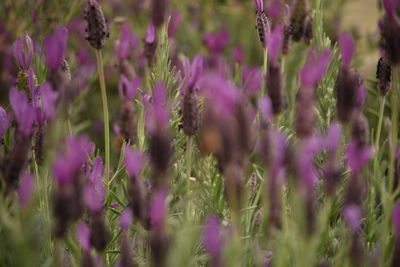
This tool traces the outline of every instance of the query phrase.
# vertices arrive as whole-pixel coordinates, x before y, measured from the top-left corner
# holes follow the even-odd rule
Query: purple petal
[[[374,153],[374,149],[371,147],[359,146],[356,141],[351,141],[346,150],[346,162],[353,172],[357,174],[361,172],[362,168],[367,164],[372,157]]]
[[[241,46],[239,45],[237,46],[233,49],[232,55],[233,55],[234,62],[239,64],[243,64],[245,57],[245,56],[244,52]]]
[[[263,80],[263,76],[261,68],[255,67],[247,67],[243,69],[242,76],[242,80],[244,85],[244,89],[250,97],[256,95],[261,88]]]
[[[33,55],[34,51],[34,47],[32,39],[31,39],[27,33],[26,34],[25,32],[23,40],[22,38],[17,38],[13,45],[13,53],[20,67],[21,68],[27,70],[29,69],[32,62]]]
[[[400,204],[396,204],[394,208],[393,207],[392,216],[392,221],[396,236],[399,238],[400,236]]]
[[[161,227],[164,225],[166,213],[167,211],[166,200],[167,194],[162,190],[158,190],[154,195],[152,200],[150,204],[150,216],[152,224],[156,227]]]
[[[386,12],[389,16],[393,16],[394,14],[394,12],[399,4],[400,1],[396,0],[382,0],[382,3],[386,11]]]
[[[121,60],[127,59],[132,50],[135,50],[137,46],[139,41],[137,36],[132,32],[128,23],[124,23],[121,27],[121,39],[120,39],[118,44],[117,49],[118,58]]]
[[[333,122],[330,127],[326,138],[326,143],[327,149],[333,153],[335,153],[337,150],[340,144],[341,136],[341,128],[339,123],[335,122]]]
[[[128,172],[131,177],[137,177],[138,173],[143,166],[144,162],[144,156],[142,151],[136,150],[133,151],[129,146],[126,146],[125,155],[125,162],[126,168]]]
[[[318,57],[316,50],[314,48],[309,52],[306,63],[301,70],[300,74],[301,82],[302,86],[307,87],[314,87],[323,76],[325,73],[329,64],[331,53],[328,49],[324,50],[320,56]]]
[[[30,105],[28,99],[24,91],[18,91],[14,86],[10,92],[10,97],[9,95],[11,105],[18,123],[18,128],[23,134],[29,135],[31,132],[36,113],[34,108]]]
[[[104,204],[105,194],[103,180],[103,176],[105,167],[100,157],[96,157],[93,162],[93,167],[91,171],[88,176],[88,183],[85,192],[85,198],[86,204],[90,210],[95,211],[99,211],[103,208]]]
[[[297,167],[299,179],[301,183],[305,188],[310,190],[313,189],[318,179],[318,176],[314,164],[314,159],[317,154],[323,149],[323,144],[324,144],[323,140],[319,137],[312,137],[303,141],[303,142],[296,157]]]
[[[276,25],[271,34],[267,36],[268,40],[267,43],[268,55],[272,61],[276,64],[278,55],[282,47],[283,37],[283,26],[279,24],[277,25]]]
[[[88,251],[90,248],[90,231],[86,223],[84,222],[82,222],[78,225],[77,230],[77,237],[82,247],[85,251]]]
[[[149,24],[147,29],[146,34],[145,42],[149,44],[154,43],[155,41],[155,28],[153,24]]]
[[[175,9],[171,11],[171,18],[168,27],[168,37],[172,37],[174,36],[176,31],[180,25],[182,21],[182,16],[179,10],[177,9]]]
[[[134,77],[130,82],[127,77],[122,74],[119,81],[118,88],[119,95],[122,100],[131,100],[134,98],[139,87],[141,82],[139,77]]]
[[[169,111],[167,107],[166,98],[166,89],[163,83],[158,82],[155,86],[152,99],[154,103],[146,103],[147,107],[146,112],[146,126],[147,130],[151,133],[158,129],[163,129],[165,130],[168,126],[169,115]]]
[[[22,206],[26,206],[29,202],[31,198],[32,193],[34,184],[34,179],[33,175],[29,173],[25,173],[22,177],[18,190],[18,194],[20,203]]]
[[[268,11],[268,15],[275,21],[279,19],[281,14],[282,6],[282,4],[280,0],[272,0],[271,4],[269,6]]]
[[[41,97],[43,107],[43,111],[45,115],[46,119],[50,119],[54,118],[56,112],[55,109],[55,104],[58,97],[58,93],[55,91],[53,91],[50,83],[46,82],[44,85],[40,86],[40,88],[42,99]]]
[[[220,227],[221,229],[220,223],[216,216],[210,216],[207,220],[203,232],[203,240],[204,246],[207,251],[211,256],[213,259],[217,259],[220,257],[224,241],[222,236]]]
[[[5,132],[6,132],[9,125],[9,119],[7,114],[5,110],[0,106],[0,141],[4,136]]]
[[[219,31],[214,33],[206,33],[204,36],[204,42],[210,52],[214,53],[221,53],[225,47],[229,44],[230,38],[229,34],[227,30],[223,28]]]
[[[356,231],[360,226],[361,225],[362,211],[357,205],[352,204],[345,207],[344,208],[342,215],[344,219],[350,228],[354,231]]]
[[[341,34],[339,41],[339,45],[342,58],[342,64],[347,67],[348,67],[350,63],[354,53],[355,48],[354,46],[354,42],[351,35],[349,33],[345,32],[346,33]]]
[[[268,96],[264,96],[260,98],[258,104],[259,102],[259,106],[262,116],[266,118],[271,121],[273,120],[273,116],[272,105],[270,98]]]
[[[261,0],[255,0],[256,10],[258,11],[262,11],[264,10],[263,3],[265,1]]]
[[[83,137],[68,137],[66,144],[66,148],[64,153],[58,155],[53,165],[53,175],[57,182],[62,184],[67,183],[74,179],[78,179],[82,167],[85,163],[86,157],[86,147],[88,146],[88,142],[87,138]]]
[[[121,213],[120,220],[120,227],[125,230],[129,228],[129,227],[132,223],[132,220],[133,218],[131,209],[127,208]]]
[[[182,94],[189,88],[195,88],[204,71],[204,60],[203,56],[199,55],[196,55],[193,59],[192,63],[191,64],[188,58],[184,59],[183,66],[183,74],[185,78],[185,81],[183,87],[182,85],[181,94]]]
[[[215,109],[216,113],[222,116],[231,116],[234,111],[236,105],[240,99],[240,95],[238,90],[225,78],[220,75],[215,73],[210,73],[212,74],[205,75],[199,82],[201,88],[202,88],[207,100],[209,101],[211,107]]]
[[[59,65],[64,57],[67,45],[68,39],[68,31],[66,28],[59,26],[56,30],[53,35],[49,35],[45,36],[44,41],[44,49],[45,53],[46,65],[51,69],[56,70]]]

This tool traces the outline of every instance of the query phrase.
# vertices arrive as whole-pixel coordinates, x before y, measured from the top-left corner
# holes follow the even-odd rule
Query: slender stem
[[[396,151],[398,134],[398,91],[397,93],[398,85],[398,66],[396,65],[394,66],[393,67],[393,75],[391,95],[391,105],[392,115],[391,119],[392,127],[392,131],[391,138],[392,142],[390,152],[390,156],[389,177],[389,192],[392,193],[394,184],[395,159],[395,155]]]
[[[191,212],[190,203],[190,178],[191,174],[192,156],[192,142],[193,138],[190,136],[189,135],[187,139],[186,158],[186,175],[187,179],[186,184],[186,198],[187,203],[186,211],[187,219],[189,222],[190,216],[190,210]]]
[[[267,76],[268,60],[268,53],[267,48],[264,49],[264,53],[263,70],[264,77],[263,81],[264,80],[262,93],[263,95],[265,94],[267,89],[265,88],[267,87],[266,84],[266,79],[268,78]]]
[[[103,66],[103,61],[101,51],[101,50],[96,49],[97,66],[100,84],[102,101],[103,109],[104,124],[105,146],[105,176],[108,187],[110,186],[108,183],[109,182],[110,168],[110,147],[109,124],[109,116],[108,109],[107,96],[105,82]]]
[[[384,112],[385,102],[385,97],[384,95],[381,99],[380,104],[380,108],[378,122],[376,129],[375,146],[376,151],[378,150],[380,142],[380,138],[381,134],[382,126]],[[373,184],[374,186],[378,184],[376,179],[377,175],[378,167],[379,164],[377,154],[374,158],[374,167]]]

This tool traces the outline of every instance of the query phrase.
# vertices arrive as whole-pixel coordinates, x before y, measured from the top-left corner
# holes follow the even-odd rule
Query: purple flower
[[[0,141],[3,138],[6,131],[9,125],[9,119],[7,114],[5,110],[0,106]]]
[[[296,159],[298,175],[300,182],[305,188],[310,190],[314,188],[314,186],[318,179],[318,176],[314,166],[314,159],[317,154],[322,150],[323,146],[323,140],[318,137],[311,137],[304,140],[300,148]]]
[[[358,206],[354,204],[350,204],[345,207],[342,213],[342,215],[344,219],[350,228],[354,231],[358,230],[361,224],[362,212],[362,210]]]
[[[141,82],[139,77],[135,77],[131,80],[129,80],[126,76],[122,74],[119,81],[118,88],[119,95],[122,100],[127,101],[131,100],[134,98],[139,87]]]
[[[153,24],[149,24],[146,32],[145,42],[149,44],[151,44],[155,42],[155,28]]]
[[[18,190],[18,194],[20,203],[22,206],[26,206],[29,202],[31,198],[33,188],[34,184],[34,179],[33,175],[29,173],[25,173],[22,177]]]
[[[42,108],[44,115],[45,119],[50,119],[54,118],[56,112],[55,109],[55,104],[58,97],[58,93],[52,89],[52,88],[49,82],[46,82],[46,83],[40,86],[39,88],[41,96],[41,100]]]
[[[323,76],[325,73],[329,64],[331,53],[328,49],[324,50],[318,57],[316,50],[312,49],[309,53],[305,64],[301,70],[300,75],[301,82],[302,86],[307,87],[314,87]]]
[[[28,99],[24,91],[18,91],[14,86],[10,92],[10,103],[14,112],[14,114],[18,123],[18,129],[27,136],[32,132],[32,125],[34,121],[35,117],[35,110],[29,103]]]
[[[158,190],[154,195],[152,200],[150,204],[150,215],[151,221],[155,228],[162,227],[164,227],[163,226],[165,222],[165,217],[167,210],[166,200],[167,194],[162,190]]]
[[[84,222],[82,222],[78,225],[77,230],[77,237],[82,247],[85,251],[89,251],[90,249],[90,231],[86,223]]]
[[[58,155],[53,165],[53,173],[55,180],[61,184],[70,182],[71,180],[78,179],[78,174],[85,162],[86,156],[86,152],[85,148],[88,144],[87,138],[83,137],[69,137],[67,140],[65,153]]]
[[[23,39],[19,37],[14,43],[13,46],[13,53],[21,69],[27,70],[29,69],[32,62],[33,55],[34,51],[34,47],[33,42],[29,35],[25,32]]]
[[[45,36],[44,41],[44,48],[45,54],[46,64],[50,69],[55,70],[59,65],[64,57],[67,45],[68,39],[69,34],[67,29],[63,27],[59,26],[56,30],[53,35],[49,35]]]
[[[132,223],[132,219],[133,217],[131,209],[127,208],[121,213],[120,220],[120,225],[121,229],[125,230],[129,228],[129,227]]]
[[[188,88],[189,89],[196,88],[199,80],[204,71],[204,58],[200,55],[196,55],[193,59],[192,63],[189,62],[191,61],[187,58],[184,59],[183,66],[183,74],[185,78],[185,81],[181,89],[181,94],[184,94]]]
[[[330,126],[330,127],[327,134],[326,141],[326,146],[328,150],[332,153],[336,153],[337,149],[338,148],[340,144],[341,134],[341,128],[339,123],[335,122],[333,122]]]
[[[256,10],[260,12],[263,11],[264,11],[264,7],[263,5],[264,1],[262,0],[255,0]]]
[[[117,208],[120,206],[118,203],[112,203],[111,205],[110,203],[110,208],[116,209]]]
[[[382,3],[386,11],[387,15],[391,17],[394,16],[394,11],[395,11],[397,7],[400,3],[398,0],[382,0]]]
[[[167,107],[166,98],[166,89],[164,83],[159,82],[155,85],[153,93],[152,102],[153,103],[147,102],[146,119],[146,128],[150,133],[154,133],[158,129],[165,129],[168,127],[169,111]]]
[[[280,0],[272,0],[268,8],[268,15],[275,21],[279,20],[281,13],[282,9],[282,5]]]
[[[267,36],[267,43],[268,55],[272,61],[273,64],[278,64],[277,59],[279,53],[282,47],[283,39],[283,26],[279,24],[275,26],[275,27],[271,33],[271,34]]]
[[[255,67],[247,67],[243,69],[242,76],[242,80],[244,89],[248,94],[249,96],[253,96],[257,94],[257,93],[261,88],[263,80],[263,76],[261,68]]]
[[[139,40],[137,36],[132,32],[128,23],[123,23],[121,27],[121,38],[118,43],[116,47],[117,47],[117,53],[119,60],[123,60],[128,58],[132,50],[135,50],[138,45]]]
[[[128,172],[131,177],[137,177],[138,174],[144,163],[144,156],[142,151],[136,150],[133,151],[129,146],[126,146],[125,155],[125,162],[126,168]]]
[[[262,116],[266,118],[271,121],[273,120],[273,115],[272,104],[270,99],[268,96],[264,96],[259,99],[258,103]]]
[[[96,157],[93,162],[93,168],[87,171],[88,183],[86,187],[85,194],[85,200],[86,204],[91,211],[101,211],[104,205],[104,200],[105,196],[103,180],[104,169],[104,165],[102,161],[101,157]]]
[[[372,147],[364,146],[359,146],[357,142],[358,141],[352,140],[348,146],[347,145],[346,154],[346,162],[351,169],[353,173],[357,174],[361,172],[362,169],[368,162],[372,157],[374,153],[374,149]]]
[[[182,21],[182,16],[178,9],[173,9],[171,12],[171,17],[170,21],[168,25],[168,37],[172,37],[174,36],[176,31],[179,27]]]
[[[232,54],[233,56],[234,62],[240,64],[240,65],[243,64],[245,57],[244,52],[241,46],[239,45],[237,45],[233,50]]]
[[[354,46],[354,42],[351,35],[349,33],[345,32],[346,33],[342,33],[339,40],[339,46],[342,58],[342,62],[343,66],[348,67],[350,63],[354,53],[355,48]]]
[[[217,217],[215,216],[210,216],[207,220],[203,232],[203,239],[204,247],[214,260],[218,261],[221,255],[224,240],[221,233],[221,229],[220,223]]]
[[[225,47],[229,44],[230,38],[229,34],[227,30],[223,28],[220,31],[212,33],[206,33],[204,36],[204,41],[209,51],[216,54],[221,53]]]
[[[394,227],[395,233],[398,238],[400,237],[400,204],[396,204],[394,208],[393,207],[392,216],[392,222]]]
[[[208,100],[210,105],[215,111],[219,115],[227,117],[233,115],[234,109],[240,98],[239,92],[236,87],[232,84],[225,78],[220,75],[215,73],[210,74],[206,75],[199,81],[200,88],[205,90],[203,90],[207,100]]]

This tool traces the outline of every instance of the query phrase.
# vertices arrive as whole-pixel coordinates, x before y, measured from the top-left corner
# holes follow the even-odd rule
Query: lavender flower
[[[27,33],[25,33],[23,39],[20,37],[14,42],[13,46],[13,50],[14,56],[16,59],[21,69],[25,70],[29,69],[31,65],[34,52],[34,47],[32,39],[31,39]]]
[[[233,50],[232,55],[235,63],[242,65],[244,63],[245,57],[244,52],[241,46],[239,45],[237,45]]]
[[[152,12],[151,14],[152,22],[156,28],[158,28],[162,26],[165,20],[167,5],[168,5],[168,1],[166,0],[152,0],[151,10]]]
[[[104,166],[101,157],[96,157],[93,162],[93,166],[91,170],[88,167],[87,172],[88,183],[85,189],[85,201],[87,206],[90,210],[94,212],[98,212],[102,210],[104,206],[105,195],[103,182]]]
[[[391,65],[400,63],[400,54],[397,48],[400,46],[400,37],[399,33],[400,29],[400,22],[395,11],[399,3],[398,1],[388,0],[382,0],[382,2],[386,12],[386,15],[379,21],[378,25],[381,35],[380,47],[383,49]]]
[[[165,218],[167,210],[166,199],[167,195],[163,190],[155,192],[152,201],[150,205],[150,216],[153,227],[152,229],[150,242],[152,250],[152,254],[153,262],[154,266],[165,266],[165,263],[169,245],[169,239],[166,232],[166,218]]]
[[[363,246],[361,238],[360,229],[361,224],[362,212],[360,208],[357,205],[351,204],[345,207],[342,213],[342,215],[348,226],[352,232],[352,242],[350,252],[350,256],[352,263],[356,266],[361,266],[363,262]]]
[[[290,18],[291,26],[291,33],[293,40],[297,42],[301,40],[304,34],[306,25],[306,20],[308,12],[308,4],[307,0],[295,0],[293,4],[293,6]]]
[[[88,0],[87,4],[84,11],[85,19],[87,23],[87,27],[85,31],[86,31],[88,35],[86,39],[94,49],[101,49],[104,47],[106,39],[109,37],[108,27],[101,7],[96,0]]]
[[[144,56],[146,57],[148,64],[148,66],[152,66],[154,62],[155,57],[155,53],[157,45],[157,42],[155,32],[155,28],[153,24],[149,24],[147,28],[146,35],[144,42]]]
[[[85,252],[86,251],[90,250],[90,230],[86,223],[84,222],[82,222],[78,225],[76,234],[81,245]]]
[[[197,84],[203,71],[203,58],[200,56],[196,56],[191,64],[188,58],[185,60],[183,66],[183,70],[185,77],[185,82],[181,89],[181,93],[183,97],[181,104],[181,113],[182,117],[181,120],[183,131],[188,135],[193,135],[197,132],[198,128],[199,118],[198,102],[197,98],[196,91],[198,84]]]
[[[242,79],[243,89],[248,97],[255,97],[258,92],[261,88],[263,80],[263,77],[261,68],[257,67],[245,67],[242,72]]]
[[[121,258],[118,266],[121,267],[130,267],[134,266],[134,264],[132,258],[132,251],[131,242],[129,236],[129,227],[132,223],[132,213],[130,209],[125,209],[127,210],[124,210],[120,217],[120,224],[122,231],[120,250],[121,252]]]
[[[229,44],[230,38],[228,31],[224,28],[223,28],[219,30],[219,31],[211,33],[206,33],[204,36],[204,42],[209,51],[213,53],[213,54],[217,54],[221,53],[228,44]]]
[[[33,123],[35,119],[35,109],[30,104],[25,92],[19,91],[13,86],[10,91],[9,100],[15,116],[18,124],[18,130],[23,134],[28,136],[32,133],[32,129]]]
[[[172,38],[175,34],[182,22],[182,15],[178,9],[173,9],[171,12],[171,19],[168,25],[168,37]]]
[[[129,58],[131,51],[135,50],[137,48],[139,40],[137,36],[132,32],[128,23],[124,23],[121,27],[121,38],[116,44],[116,50],[118,57],[120,61],[126,60]]]
[[[384,96],[389,92],[391,85],[392,68],[386,56],[385,55],[381,57],[380,56],[377,66],[376,77],[378,81],[378,92],[382,95],[380,96]]]
[[[255,0],[256,8],[256,28],[258,32],[259,38],[262,45],[265,49],[267,47],[267,43],[271,30],[269,21],[264,11],[263,0]]]
[[[65,28],[60,26],[56,30],[53,35],[49,35],[45,36],[44,41],[44,49],[45,53],[46,65],[53,71],[57,69],[64,59],[65,51],[67,46],[68,38],[68,30]]]
[[[125,209],[122,213],[120,217],[120,225],[121,229],[126,230],[129,228],[132,223],[132,211],[129,209]]]
[[[216,267],[222,266],[221,258],[222,254],[222,250],[224,243],[224,241],[221,233],[220,224],[219,220],[214,216],[210,216],[207,220],[205,227],[203,231],[203,243],[205,248],[211,257],[211,266]]]

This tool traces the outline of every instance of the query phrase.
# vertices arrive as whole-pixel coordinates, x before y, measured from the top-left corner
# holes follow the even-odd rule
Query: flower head
[[[121,213],[120,220],[120,227],[125,230],[129,228],[129,227],[132,223],[132,219],[133,217],[131,209],[127,208]]]
[[[318,81],[322,78],[326,71],[330,60],[331,52],[327,49],[323,51],[319,56],[314,48],[309,53],[305,64],[301,70],[300,75],[301,83],[303,87],[315,87]]]
[[[154,195],[152,201],[150,205],[150,216],[152,224],[157,228],[157,227],[161,227],[163,226],[165,222],[165,218],[167,210],[167,206],[166,201],[167,194],[162,190],[158,190]]]
[[[56,30],[53,35],[49,35],[45,36],[44,41],[44,48],[45,54],[46,64],[50,69],[55,70],[60,64],[64,57],[67,45],[68,39],[69,34],[67,29],[63,27],[59,26]]]
[[[70,182],[70,181],[78,178],[78,174],[85,162],[86,156],[86,152],[85,148],[88,143],[87,138],[83,137],[69,137],[66,142],[66,146],[65,153],[58,155],[53,165],[53,174],[55,179],[61,184]]]
[[[119,60],[123,60],[128,58],[131,51],[135,49],[137,46],[139,41],[137,36],[132,32],[128,23],[124,23],[121,27],[121,38],[117,44],[116,47],[117,53]]]
[[[146,119],[146,127],[149,132],[154,133],[158,129],[166,129],[168,126],[169,115],[169,111],[167,107],[166,93],[166,89],[164,84],[160,82],[157,82],[154,88],[152,99],[152,103],[147,102]]]
[[[104,205],[104,201],[105,197],[103,177],[104,171],[104,165],[102,161],[101,157],[96,157],[93,162],[93,166],[91,170],[88,168],[87,173],[88,183],[85,190],[85,200],[86,204],[91,211],[101,211]]]
[[[359,146],[357,142],[357,141],[354,140],[350,142],[351,143],[347,146],[346,153],[346,161],[353,173],[357,174],[361,172],[362,169],[368,162],[372,157],[374,153],[374,149],[372,147],[366,146]]]
[[[277,61],[278,55],[281,50],[283,42],[283,26],[279,24],[275,26],[275,27],[271,33],[267,38],[268,39],[267,43],[268,43],[267,47],[268,51],[268,55],[271,59],[274,64],[277,64]]]
[[[18,123],[18,128],[23,134],[28,135],[32,132],[32,127],[35,117],[35,109],[30,104],[26,95],[24,91],[18,91],[14,86],[10,92],[10,103],[14,112],[14,114]]]
[[[204,42],[208,49],[210,51],[217,54],[222,52],[227,45],[229,44],[230,38],[228,31],[224,28],[223,28],[217,32],[210,33],[206,33],[204,36]]]
[[[325,141],[327,149],[332,153],[335,153],[337,150],[340,144],[341,134],[341,128],[339,123],[335,122],[333,122],[330,126],[328,130],[327,136]]]
[[[216,260],[220,258],[221,253],[224,241],[222,236],[220,227],[221,228],[219,220],[214,216],[210,216],[207,220],[203,232],[203,239],[204,247],[214,260]]]
[[[85,251],[89,251],[90,247],[90,231],[86,223],[84,222],[82,222],[78,225],[76,234],[79,241],[82,247]]]
[[[34,47],[32,39],[31,39],[27,33],[25,33],[23,39],[20,37],[14,42],[13,47],[13,53],[21,69],[27,70],[29,69],[32,62],[32,60],[34,52]]]
[[[198,55],[193,58],[192,63],[189,62],[191,61],[187,58],[184,59],[183,64],[183,72],[185,79],[185,81],[181,89],[181,94],[183,94],[189,89],[194,89],[198,86],[198,82],[200,79],[204,71],[204,58],[200,55]]]
[[[155,28],[153,24],[149,24],[147,28],[145,40],[145,42],[150,44],[155,42]]]

